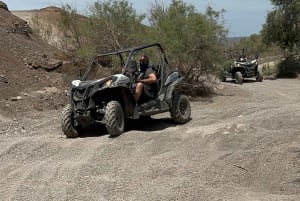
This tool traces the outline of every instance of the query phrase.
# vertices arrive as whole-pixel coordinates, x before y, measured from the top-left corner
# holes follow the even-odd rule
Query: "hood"
[[[78,80],[73,80],[72,83],[72,87],[74,88],[78,88],[79,90],[87,87],[88,86],[94,85],[100,83],[100,84],[110,79],[111,79],[111,77],[107,77],[107,78],[98,79],[94,80],[88,80],[84,81]]]

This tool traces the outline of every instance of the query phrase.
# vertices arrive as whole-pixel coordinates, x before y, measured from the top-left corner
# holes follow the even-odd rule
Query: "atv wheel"
[[[110,136],[117,136],[124,132],[124,127],[125,121],[123,109],[119,102],[115,101],[112,101],[107,104],[106,109],[105,116],[104,116],[106,128]]]
[[[174,95],[172,102],[172,107],[170,111],[171,116],[175,123],[183,124],[189,121],[190,120],[191,110],[190,104],[187,96],[178,94],[179,95]]]
[[[79,133],[78,132],[74,127],[73,110],[71,105],[69,104],[67,105],[66,105],[62,112],[61,120],[61,124],[62,130],[64,134],[65,135],[69,138],[73,138],[78,137]]]
[[[241,72],[237,71],[235,74],[235,80],[236,84],[242,84],[243,82],[243,77]]]
[[[263,80],[263,74],[261,70],[257,70],[256,79],[257,82],[262,82]]]

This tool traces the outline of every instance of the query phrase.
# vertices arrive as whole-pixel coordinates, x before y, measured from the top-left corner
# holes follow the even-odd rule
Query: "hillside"
[[[16,11],[12,11],[12,13],[25,21],[42,36],[42,38],[46,40],[50,44],[54,46],[62,48],[61,44],[63,40],[61,39],[63,34],[58,30],[58,20],[61,14],[62,10],[62,9],[54,7],[47,7],[49,8],[45,8],[38,10],[28,10]]]
[[[55,48],[46,43],[37,35],[33,32],[31,27],[23,20],[11,13],[3,2],[0,2],[0,5],[5,5],[5,6],[0,6],[0,56],[1,60],[0,65],[0,110],[7,114],[12,114],[19,110],[36,109],[40,110],[47,107],[57,107],[57,103],[60,104],[61,93],[44,93],[46,88],[44,87],[52,88],[52,91],[60,92],[64,84],[60,74],[54,72],[56,69],[61,67],[64,62],[56,58],[62,58],[62,53]],[[44,101],[46,97],[50,101]],[[36,93],[38,91],[41,93]]]
[[[73,37],[70,36],[72,35],[69,31],[63,30],[60,26],[61,20],[63,15],[65,11],[57,7],[52,6],[36,10],[28,10],[16,11],[12,11],[12,13],[25,21],[46,41],[53,46],[63,50],[69,49],[73,48],[71,44],[73,44]],[[86,20],[86,17],[81,15],[77,15],[79,20]]]

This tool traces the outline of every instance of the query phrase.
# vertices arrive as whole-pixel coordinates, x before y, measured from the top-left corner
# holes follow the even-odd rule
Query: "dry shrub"
[[[207,74],[205,75],[200,76],[196,79],[192,81],[194,82],[189,82],[185,81],[181,83],[176,87],[176,91],[193,97],[202,96],[208,96],[216,93],[216,88],[219,82],[217,78],[213,75],[211,74]]]

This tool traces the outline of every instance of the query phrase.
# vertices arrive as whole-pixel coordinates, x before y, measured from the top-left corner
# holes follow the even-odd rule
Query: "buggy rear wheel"
[[[238,70],[235,74],[235,83],[238,84],[242,84],[243,82],[243,76],[241,72],[239,71]]]
[[[172,118],[174,122],[179,124],[183,124],[189,121],[190,120],[191,112],[191,108],[190,103],[187,96],[179,94],[173,96],[172,104],[172,108],[170,109],[170,113]]]
[[[118,101],[111,101],[107,104],[106,109],[105,115],[104,117],[105,121],[105,125],[108,132],[112,137],[117,136],[124,132],[125,121],[123,108],[122,107]]]
[[[65,136],[69,138],[74,138],[78,137],[79,133],[75,128],[74,125],[73,110],[71,104],[67,104],[63,110],[62,112],[61,119],[61,124],[62,130]]]

